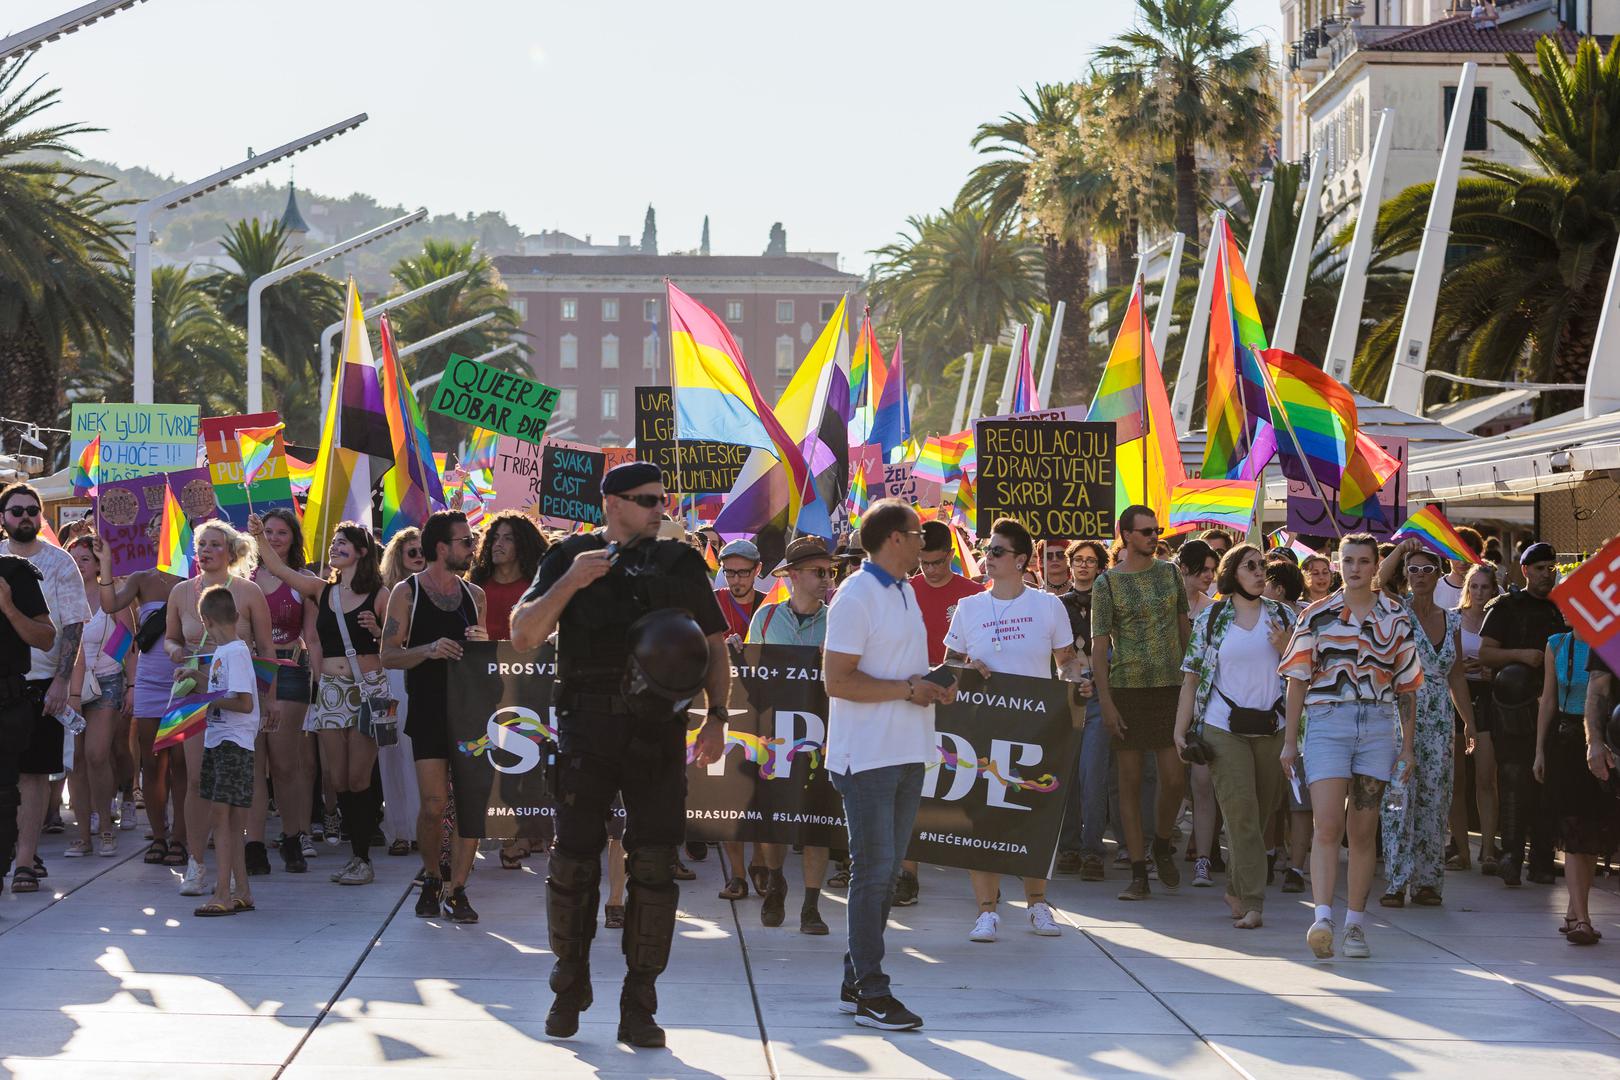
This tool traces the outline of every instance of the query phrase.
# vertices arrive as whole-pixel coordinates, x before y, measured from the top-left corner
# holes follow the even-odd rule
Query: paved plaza
[[[1004,907],[1002,940],[990,946],[966,941],[974,907],[965,872],[924,867],[922,903],[895,911],[888,939],[897,995],[927,1020],[922,1032],[885,1034],[856,1026],[836,1009],[844,895],[828,891],[821,906],[834,935],[820,940],[798,935],[791,898],[787,927],[763,929],[757,897],[734,905],[716,898],[722,872],[713,853],[683,890],[677,947],[659,990],[669,1049],[636,1052],[614,1042],[618,972],[617,931],[598,932],[596,1002],[574,1040],[550,1041],[542,1033],[550,962],[543,911],[543,857],[517,872],[502,871],[492,851],[481,857],[469,890],[482,920],[470,927],[412,917],[414,859],[378,856],[375,885],[345,889],[327,883],[341,849],[326,846],[304,877],[277,872],[253,882],[259,911],[221,919],[195,919],[172,870],[142,864],[135,833],[125,833],[119,859],[60,859],[60,837],[43,846],[52,873],[39,895],[0,897],[0,1078],[338,1079],[448,1071],[457,1077],[1075,1077],[1137,1075],[1198,1077],[1535,1077],[1620,1075],[1620,897],[1608,877],[1593,896],[1593,920],[1608,938],[1596,948],[1571,948],[1556,933],[1563,889],[1528,885],[1513,892],[1474,873],[1449,874],[1444,909],[1373,910],[1372,961],[1313,962],[1302,944],[1310,907],[1272,889],[1266,927],[1253,933],[1231,930],[1217,890],[1183,889],[1138,905],[1113,899],[1122,882],[1056,881],[1050,894],[1066,930],[1061,940],[1031,935],[1021,903]]]

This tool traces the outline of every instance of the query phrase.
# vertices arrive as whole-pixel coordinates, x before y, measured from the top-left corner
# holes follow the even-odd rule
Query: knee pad
[[[656,888],[674,883],[673,865],[676,854],[673,846],[656,845],[639,848],[627,854],[627,875],[630,880],[646,887]]]
[[[548,859],[548,885],[560,891],[574,894],[594,890],[600,882],[601,870],[599,861],[596,857],[586,858],[566,851],[555,845]]]

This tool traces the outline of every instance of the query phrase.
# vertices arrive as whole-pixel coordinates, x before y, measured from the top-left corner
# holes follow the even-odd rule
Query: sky
[[[1079,76],[1092,49],[1128,26],[1135,8],[1126,0],[874,0],[784,4],[690,0],[685,3],[480,0],[149,0],[144,4],[40,49],[29,69],[62,92],[49,122],[73,120],[106,129],[74,140],[83,153],[125,166],[140,165],[189,181],[362,111],[371,117],[361,128],[259,174],[281,184],[295,166],[298,185],[333,197],[363,191],[383,201],[444,212],[499,210],[528,233],[553,228],[611,244],[620,233],[639,240],[646,205],[656,207],[661,251],[696,247],[706,213],[716,254],[763,252],[772,222],[783,221],[791,250],[838,251],[847,270],[864,270],[870,249],[893,240],[908,218],[949,203],[977,157],[968,142],[976,126],[1018,106],[1020,88]],[[77,6],[80,0],[3,0],[0,37]],[[1235,0],[1236,19],[1275,46],[1281,34],[1277,0]]]

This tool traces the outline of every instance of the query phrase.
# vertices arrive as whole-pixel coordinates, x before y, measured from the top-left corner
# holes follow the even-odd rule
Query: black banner
[[[540,515],[600,526],[604,521],[600,489],[605,469],[605,456],[599,449],[548,440],[543,446],[537,508]]]
[[[1036,539],[1098,539],[1109,542],[1114,537],[1115,473],[1115,425],[1110,422],[1032,420],[980,421],[976,424],[977,482],[977,534],[987,537],[994,519],[1012,516],[1025,525]]]
[[[554,752],[556,719],[551,700],[555,668],[554,648],[549,644],[525,654],[508,641],[463,643],[463,660],[449,665],[447,700],[456,704],[449,710],[450,764],[460,837],[545,840],[551,835],[552,809],[546,796],[544,763]]]
[[[925,863],[1033,877],[1048,877],[1058,839],[1068,785],[1074,782],[1080,739],[1069,703],[1070,686],[1057,680],[998,674],[985,679],[969,668],[959,672],[958,697],[952,705],[936,707],[935,725],[941,760],[924,775],[923,796],[906,858]]]
[[[743,468],[750,450],[747,446],[703,440],[676,440],[673,395],[670,386],[637,386],[635,390],[635,442],[637,458],[659,464],[663,474],[663,483],[668,491],[689,494],[725,493],[731,490]]]
[[[734,658],[725,755],[707,768],[688,765],[687,836],[692,840],[765,842],[841,847],[847,843],[841,799],[827,778],[822,759],[828,700],[821,674],[821,650],[810,646],[750,645]],[[689,748],[704,718],[699,710],[688,732]]]

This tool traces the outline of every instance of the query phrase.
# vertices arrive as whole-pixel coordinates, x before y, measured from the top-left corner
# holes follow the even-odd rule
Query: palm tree
[[[452,353],[474,357],[518,340],[522,335],[520,318],[509,302],[509,296],[489,256],[476,250],[475,243],[428,239],[419,254],[399,261],[391,272],[403,293],[464,270],[468,276],[398,308],[389,316],[401,347],[487,313],[495,318],[405,359],[406,376],[414,383],[442,371]],[[448,446],[465,434],[455,420],[427,411],[430,439],[435,445]],[[526,374],[528,346],[520,343],[518,350],[493,359],[495,366]]]
[[[1493,119],[1496,128],[1524,149],[1538,166],[1532,169],[1468,158],[1469,175],[1459,181],[1450,241],[1458,252],[1442,273],[1428,367],[1491,380],[1580,384],[1584,381],[1620,229],[1620,46],[1601,52],[1592,38],[1582,39],[1572,59],[1550,37],[1538,42],[1535,70],[1511,53],[1507,59],[1530,102],[1519,106],[1529,122],[1520,128]],[[1419,248],[1433,184],[1411,186],[1382,206],[1375,242],[1374,264],[1381,265]],[[1359,348],[1353,379],[1367,393],[1380,397],[1386,384],[1403,312],[1395,309],[1378,322]],[[1579,405],[1579,392],[1542,393],[1536,406],[1543,416]],[[1462,399],[1483,391],[1431,381],[1427,397],[1433,400]]]
[[[77,156],[67,139],[96,129],[72,123],[28,127],[56,101],[57,90],[38,90],[38,81],[20,82],[26,61],[0,64],[0,398],[8,412],[41,424],[57,424],[62,409],[61,366],[70,351],[99,351],[130,334],[130,292],[120,284],[116,273],[124,265],[123,224],[112,217],[116,204],[101,195],[107,181],[75,166],[47,159],[47,155]]]
[[[1137,0],[1140,24],[1094,54],[1095,70],[1106,92],[1132,101],[1139,133],[1160,142],[1169,152],[1175,175],[1175,228],[1186,235],[1187,252],[1196,259],[1200,251],[1200,151],[1240,160],[1251,158],[1274,127],[1276,107],[1268,86],[1271,75],[1269,51],[1264,43],[1250,43],[1249,35],[1238,28],[1229,11],[1236,0]]]
[[[318,372],[320,331],[342,317],[342,286],[336,279],[309,269],[279,282],[261,295],[262,339],[265,349],[279,357],[293,377],[315,376]],[[291,239],[279,220],[265,223],[256,218],[240,220],[230,227],[221,242],[226,254],[236,266],[235,270],[217,269],[204,279],[221,315],[245,331],[247,323],[247,293],[253,281],[302,257],[291,245]]]

